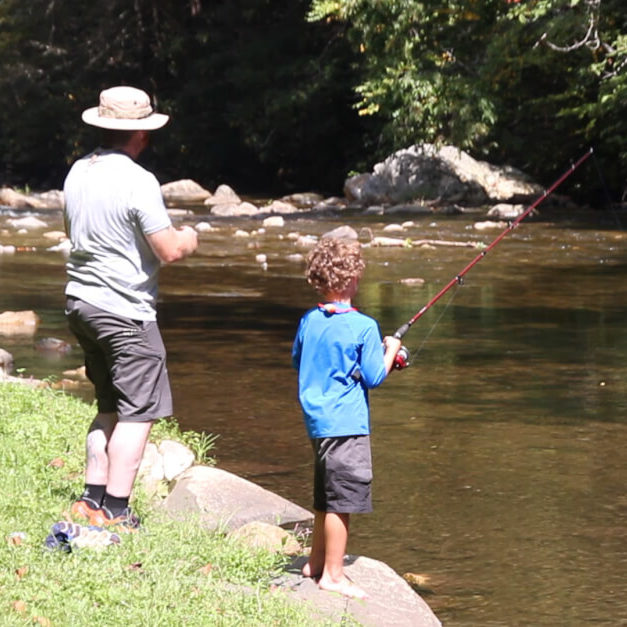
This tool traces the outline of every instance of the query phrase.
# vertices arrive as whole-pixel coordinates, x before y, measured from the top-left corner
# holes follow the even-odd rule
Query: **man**
[[[149,133],[167,124],[168,116],[153,112],[148,95],[139,89],[122,86],[101,91],[98,107],[85,110],[82,115],[83,122],[103,129],[103,146],[74,163],[64,183],[66,230],[73,246],[67,263],[66,314],[70,327],[84,351],[87,375],[94,385],[98,412],[87,434],[85,485],[84,494],[72,505],[71,514],[99,526],[139,527],[139,522],[129,509],[129,499],[152,424],[155,420],[172,415],[172,400],[166,364],[166,353],[156,321],[158,274],[161,263],[172,263],[194,252],[197,246],[197,233],[189,226],[174,229],[165,207],[157,179],[135,161],[149,144]]]

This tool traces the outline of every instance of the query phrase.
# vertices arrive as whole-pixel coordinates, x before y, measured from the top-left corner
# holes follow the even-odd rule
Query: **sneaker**
[[[90,518],[90,524],[95,526],[104,527],[117,527],[121,531],[132,532],[137,531],[140,527],[140,520],[128,507],[119,515],[114,517],[107,508],[103,507],[95,511]]]
[[[72,518],[76,519],[89,521],[91,525],[92,518],[100,508],[96,502],[89,499],[82,498],[82,499],[75,501],[70,508],[70,514]]]

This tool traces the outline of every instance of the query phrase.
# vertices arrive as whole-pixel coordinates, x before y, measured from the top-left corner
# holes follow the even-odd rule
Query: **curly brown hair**
[[[307,263],[305,276],[309,284],[321,294],[332,292],[339,294],[343,293],[348,287],[353,278],[361,278],[366,265],[362,257],[359,242],[353,240],[325,237],[320,240],[307,256]]]

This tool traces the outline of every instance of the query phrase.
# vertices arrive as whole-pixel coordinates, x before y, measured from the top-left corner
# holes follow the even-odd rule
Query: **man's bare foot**
[[[318,584],[319,588],[326,591],[330,591],[339,593],[347,597],[362,600],[368,598],[368,594],[362,589],[345,576],[338,583],[328,578],[321,578]]]
[[[301,572],[302,572],[303,577],[312,578],[316,578],[320,577],[323,569],[321,568],[317,569],[313,566],[309,560],[303,567]]]

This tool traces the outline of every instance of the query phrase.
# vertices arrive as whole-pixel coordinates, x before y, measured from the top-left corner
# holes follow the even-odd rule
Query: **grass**
[[[49,389],[32,389],[22,385],[0,384],[0,587],[0,625],[88,626],[249,625],[298,625],[313,624],[304,607],[288,604],[280,591],[271,591],[270,580],[282,567],[282,556],[263,550],[254,550],[217,532],[205,531],[192,520],[177,523],[151,510],[147,500],[140,497],[133,503],[144,522],[145,531],[124,535],[121,544],[100,550],[84,549],[65,553],[44,548],[44,541],[52,526],[83,489],[84,437],[95,408],[75,398]],[[172,423],[155,428],[155,439],[182,435]],[[198,455],[206,458],[214,440],[195,437]]]

